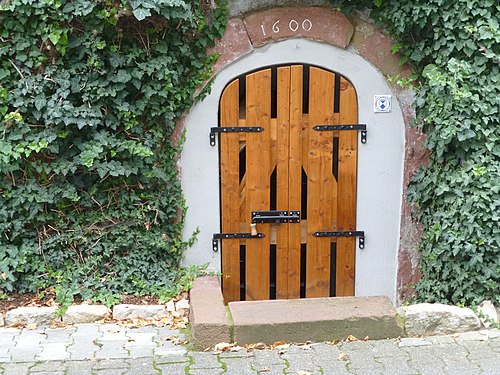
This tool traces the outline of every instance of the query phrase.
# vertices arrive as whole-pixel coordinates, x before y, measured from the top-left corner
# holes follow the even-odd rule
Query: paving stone
[[[127,370],[123,369],[104,369],[100,370],[96,370],[95,373],[97,375],[121,375],[125,374]]]
[[[149,374],[159,374],[160,371],[154,367],[154,363],[151,357],[150,358],[146,358],[130,360],[125,360],[129,365],[128,371],[125,373],[128,374],[144,375]]]
[[[80,344],[75,344],[68,347],[67,350],[72,360],[82,360],[95,358],[95,353],[101,349],[100,346],[90,343],[78,343]]]
[[[307,371],[312,372],[319,371],[320,367],[315,364],[316,357],[316,353],[312,350],[304,350],[296,346],[292,346],[280,357],[286,360],[286,361],[289,366],[285,371],[294,373],[298,371]]]
[[[174,353],[174,354],[162,356],[155,356],[153,357],[156,364],[160,364],[179,363],[190,363],[190,358],[184,353],[185,354],[178,353]]]
[[[66,364],[66,375],[91,375],[92,373],[92,367],[94,363],[94,362],[86,360],[84,361],[67,361]]]
[[[225,358],[221,358],[221,362],[227,366],[229,374],[233,373],[234,374],[247,375],[254,374],[252,375],[259,374],[254,370],[253,370],[250,363],[247,359],[243,357],[237,358],[223,357]]]
[[[220,375],[225,373],[225,371],[221,369],[190,369],[189,374],[192,375]],[[267,372],[266,372],[266,375],[270,374]]]
[[[133,340],[133,342],[142,343],[148,342],[149,343],[153,343],[153,339],[156,335],[156,333],[154,332],[147,332],[130,331],[126,332],[126,337],[127,337],[131,340]]]
[[[102,348],[98,351],[95,354],[95,358],[98,359],[124,359],[129,358],[129,353],[125,350],[112,347],[108,347],[106,348]]]
[[[164,356],[179,355],[183,355],[187,353],[187,351],[184,347],[168,345],[164,345],[156,348],[153,351],[155,356]]]
[[[11,349],[9,353],[13,362],[35,362],[35,356],[39,353],[38,349],[36,345],[17,345]]]
[[[388,357],[392,358],[395,357],[401,357],[407,359],[409,358],[407,353],[399,348],[399,346],[397,342],[393,340],[379,340],[372,343],[372,353],[375,358],[379,358]]]
[[[179,363],[174,363],[170,364],[164,364],[156,365],[156,368],[159,370],[162,375],[185,375],[186,373],[185,369],[187,366],[187,364]]]
[[[153,355],[153,351],[154,347],[128,347],[126,349],[130,358],[139,358],[152,357]]]
[[[280,375],[285,374],[287,366],[284,364],[274,364],[262,366],[256,366],[253,363],[252,368],[252,369],[256,371],[258,374],[265,375]],[[327,374],[326,372],[323,373]]]
[[[379,363],[383,366],[384,370],[387,374],[396,375],[417,375],[418,371],[414,370],[409,366],[408,359],[401,357],[381,357],[376,359],[377,363]]]
[[[417,338],[401,338],[399,343],[398,345],[400,348],[405,347],[413,347],[428,346],[433,344],[429,341],[423,339]]]
[[[110,369],[127,369],[129,368],[129,364],[123,359],[101,359],[103,360],[98,360],[93,363],[93,369],[95,370]]]
[[[92,336],[90,337],[98,336],[98,333],[103,331],[99,330],[101,326],[95,324],[89,323],[83,323],[81,324],[75,324],[74,327],[76,328],[76,332],[71,336],[76,337],[87,337]]]
[[[46,340],[44,340],[48,343],[67,343],[72,341],[72,340],[71,336],[76,332],[76,329],[45,329]]]
[[[66,351],[66,345],[63,343],[49,343],[40,345],[41,351],[36,357],[36,359],[44,361],[49,360],[64,360],[70,358],[70,353]]]
[[[265,367],[271,365],[284,365],[284,360],[280,356],[277,350],[257,350],[253,352],[253,366],[256,368],[261,367]]]
[[[28,362],[24,363],[6,363],[2,365],[4,373],[3,375],[25,375],[29,374],[29,369],[36,363],[32,362]]]
[[[193,363],[191,364],[190,369],[221,369],[221,364],[218,360],[218,356],[211,353],[197,352],[193,352],[191,358],[192,356]]]
[[[468,332],[457,334],[455,338],[456,342],[461,343],[459,342],[476,341],[487,341],[488,339],[488,335],[484,334],[483,334],[479,331],[475,331],[471,332]]]
[[[364,368],[372,368],[376,369],[379,367],[383,368],[377,361],[376,363],[374,356],[366,352],[362,351],[356,351],[354,352],[345,352],[348,357],[350,364],[349,362],[348,368],[350,369],[357,368],[355,369]]]
[[[496,355],[495,357],[479,360],[481,361],[471,361],[472,364],[474,364],[482,370],[484,374],[493,375],[499,375],[500,373],[500,355]]]
[[[44,362],[38,363],[31,368],[30,371],[31,373],[35,373],[39,375],[40,372],[44,373],[59,372],[64,372],[66,367],[66,363],[62,361],[51,361],[49,362]]]

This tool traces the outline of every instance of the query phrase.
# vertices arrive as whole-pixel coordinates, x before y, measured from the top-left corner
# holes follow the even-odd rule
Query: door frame
[[[220,254],[213,252],[210,245],[213,233],[220,233],[219,192],[218,174],[219,162],[219,148],[210,146],[208,134],[210,127],[217,126],[218,102],[223,89],[234,78],[246,72],[271,65],[301,63],[315,65],[341,74],[351,81],[357,91],[359,122],[369,124],[368,142],[362,145],[358,143],[357,226],[366,232],[366,245],[364,250],[356,249],[356,271],[355,295],[385,295],[396,301],[397,260],[400,232],[401,205],[403,192],[404,124],[403,115],[395,94],[381,73],[371,64],[355,53],[329,45],[304,39],[290,39],[257,49],[222,69],[215,78],[210,94],[192,108],[185,120],[186,140],[181,157],[181,180],[188,207],[184,231],[185,238],[189,238],[199,228],[198,241],[185,253],[184,264],[209,264],[210,269],[220,272]],[[394,99],[391,113],[373,113],[373,95],[392,95]]]

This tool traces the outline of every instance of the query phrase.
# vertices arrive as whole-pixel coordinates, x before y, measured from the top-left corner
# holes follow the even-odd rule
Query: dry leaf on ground
[[[359,341],[359,339],[352,335],[349,335],[346,339],[345,341],[348,342]]]
[[[348,356],[344,353],[343,352],[341,353],[340,354],[338,358],[339,361],[346,361],[348,360]]]

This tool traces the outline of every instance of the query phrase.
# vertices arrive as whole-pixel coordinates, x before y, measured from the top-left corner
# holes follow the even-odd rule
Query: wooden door
[[[222,242],[222,284],[225,302],[240,300],[282,299],[308,297],[354,296],[355,237],[317,237],[313,234],[319,231],[356,231],[356,211],[357,130],[317,131],[312,128],[318,125],[357,124],[357,100],[354,88],[350,82],[340,75],[320,68],[306,65],[292,65],[268,68],[244,75],[229,83],[221,96],[219,112],[220,127],[261,127],[261,132],[229,131],[220,135],[221,229],[223,233],[251,233],[252,211],[300,211],[300,223],[257,223],[255,229],[265,237],[260,238],[226,239]]]

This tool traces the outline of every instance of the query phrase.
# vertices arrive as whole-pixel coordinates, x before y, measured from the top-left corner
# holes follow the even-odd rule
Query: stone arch
[[[390,82],[389,77],[408,77],[411,71],[409,66],[399,64],[399,56],[391,53],[391,40],[368,21],[357,17],[350,18],[328,7],[285,7],[264,10],[230,19],[224,35],[211,52],[219,53],[220,57],[214,67],[215,79],[210,95],[194,107],[179,123],[179,129],[187,128],[187,140],[181,159],[181,176],[189,210],[186,220],[185,237],[189,236],[199,226],[200,232],[198,244],[186,252],[185,263],[190,264],[209,263],[211,269],[220,270],[219,254],[213,254],[210,245],[210,238],[220,223],[218,213],[214,214],[218,204],[218,154],[208,143],[209,126],[216,126],[216,116],[210,116],[209,111],[217,111],[220,92],[231,77],[260,66],[291,62],[312,63],[345,74],[358,88],[364,85],[359,73],[361,69],[370,70],[370,80],[378,81],[372,91],[360,90],[360,101],[364,103],[365,113],[359,117],[380,122],[380,114],[373,115],[373,97],[370,93],[385,94],[374,90],[388,90],[396,99],[392,115],[399,116],[400,129],[394,129],[394,134],[384,133],[387,138],[393,136],[397,131],[401,132],[399,140],[401,163],[396,179],[400,178],[398,191],[392,192],[398,203],[392,209],[397,221],[391,225],[395,228],[393,248],[384,259],[391,263],[389,277],[383,279],[384,287],[371,289],[361,285],[356,286],[359,295],[384,294],[399,302],[418,277],[417,262],[418,225],[411,219],[411,206],[406,202],[405,193],[410,177],[426,158],[421,148],[422,135],[409,125],[414,116],[412,108],[413,92]],[[375,260],[362,252],[358,261],[369,263]],[[359,211],[367,210],[370,203],[361,201]],[[283,58],[277,57],[281,52]]]

